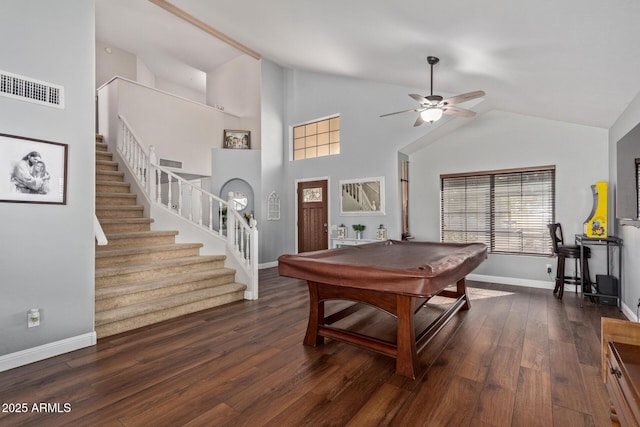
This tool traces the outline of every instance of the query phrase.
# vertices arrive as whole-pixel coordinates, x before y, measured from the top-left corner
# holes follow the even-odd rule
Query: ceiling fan
[[[455,104],[461,103],[485,96],[485,92],[480,90],[462,94],[445,99],[442,96],[433,94],[433,66],[439,62],[439,58],[432,56],[428,56],[427,60],[431,68],[431,93],[427,96],[423,96],[416,94],[409,94],[410,97],[419,102],[419,107],[411,109],[380,115],[383,117],[412,111],[420,113],[414,123],[414,127],[420,126],[426,122],[432,123],[440,119],[443,114],[469,118],[473,117],[477,114],[473,111],[455,106]]]

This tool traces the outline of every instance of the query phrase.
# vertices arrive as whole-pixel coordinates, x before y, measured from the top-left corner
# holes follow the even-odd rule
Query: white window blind
[[[446,175],[441,176],[441,241],[446,242],[481,242],[487,245],[491,253],[551,255],[552,251],[547,225],[555,221],[555,167],[548,166],[539,168]]]

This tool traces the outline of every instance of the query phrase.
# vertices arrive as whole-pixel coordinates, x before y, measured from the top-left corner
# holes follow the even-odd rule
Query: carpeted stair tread
[[[144,206],[140,205],[101,205],[97,204],[96,206],[96,210],[128,210],[135,211],[144,210]]]
[[[130,218],[104,218],[99,220],[101,225],[110,224],[125,224],[129,223],[150,224],[154,222],[153,218],[139,217],[132,217]]]
[[[113,233],[107,233],[106,235],[108,240],[114,240],[118,239],[148,237],[171,236],[175,236],[180,233],[176,230],[152,230],[150,231],[129,232]]]
[[[95,277],[97,278],[140,272],[178,265],[183,265],[185,266],[199,263],[203,263],[219,261],[224,261],[227,257],[224,255],[201,255],[196,257],[192,257],[176,258],[156,261],[138,265],[126,266],[119,266],[100,268],[96,268]]]
[[[217,286],[212,288],[208,288],[146,302],[96,313],[95,316],[95,325],[99,326],[129,318],[133,318],[158,311],[164,310],[215,297],[220,295],[242,291],[246,290],[246,285],[235,283]]]
[[[121,285],[113,287],[109,287],[96,289],[96,300],[113,297],[119,295],[149,291],[174,285],[186,283],[212,278],[218,278],[224,276],[231,276],[230,282],[233,282],[233,277],[235,273],[235,269],[225,268],[219,268],[208,271],[188,273],[184,273],[179,275],[141,282],[132,283],[127,285]]]
[[[174,243],[176,244],[164,245],[148,246],[128,248],[106,249],[100,251],[96,251],[96,258],[106,258],[116,256],[122,256],[147,253],[167,251],[195,248],[203,248],[203,243]]]

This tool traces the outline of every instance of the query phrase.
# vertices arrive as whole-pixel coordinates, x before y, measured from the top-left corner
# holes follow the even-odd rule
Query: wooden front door
[[[324,249],[328,249],[328,207],[327,180],[299,182],[297,187],[298,219],[298,253]]]

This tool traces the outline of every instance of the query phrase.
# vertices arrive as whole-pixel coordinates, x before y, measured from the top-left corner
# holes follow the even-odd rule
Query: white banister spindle
[[[168,187],[168,196],[167,207],[170,209],[172,209],[172,178],[171,174],[168,174],[168,179],[167,183]]]
[[[156,202],[161,204],[161,175],[162,173],[160,169],[156,169]]]
[[[178,215],[182,215],[183,202],[182,181],[183,180],[177,180],[178,188]],[[193,219],[191,218],[191,212],[189,212],[189,220]]]
[[[251,217],[248,224],[236,210],[232,191],[226,201],[177,175],[173,172],[158,165],[158,156],[153,146],[149,146],[148,152],[144,147],[124,118],[119,115],[117,146],[120,160],[126,162],[126,166],[137,182],[138,188],[145,192],[151,203],[177,213],[182,219],[200,227],[205,232],[215,233],[226,240],[227,256],[233,256],[250,279],[245,294],[246,298],[254,299],[258,298],[258,233],[255,220]],[[187,196],[189,205],[188,215],[182,213]],[[355,198],[356,187],[347,189]],[[173,207],[174,199],[177,199],[177,206]],[[206,217],[205,209],[208,209],[208,222]],[[177,182],[177,187],[173,188],[173,182]],[[215,212],[217,208],[217,221],[215,221]],[[176,198],[173,193],[179,191]],[[226,238],[224,237],[226,225]]]
[[[201,227],[203,224],[203,205],[204,199],[203,201],[204,196],[203,191],[198,191],[199,196],[198,211],[198,223]]]
[[[210,195],[209,197],[208,195],[209,207],[209,223],[208,227],[211,232],[213,229],[213,200]]]

